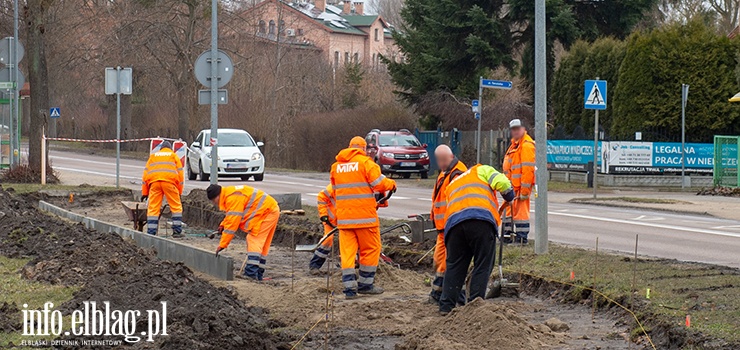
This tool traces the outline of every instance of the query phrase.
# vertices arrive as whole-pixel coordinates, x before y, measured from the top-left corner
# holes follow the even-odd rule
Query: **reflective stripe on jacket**
[[[178,189],[181,195],[183,191],[184,181],[183,168],[179,157],[169,148],[164,148],[150,155],[143,173],[142,180],[142,195],[148,195],[150,185],[155,182],[162,181],[174,184]]]
[[[395,189],[395,182],[382,175],[380,168],[372,159],[366,156],[364,151],[356,148],[348,148],[341,151],[336,158],[337,162],[332,165],[331,174],[331,184],[334,191],[334,197],[336,204],[337,227],[343,229],[366,228],[379,226],[374,192],[383,192]]]
[[[320,192],[317,197],[317,204],[319,215],[319,217],[328,216],[330,223],[336,226],[336,214],[335,210],[336,206],[335,200],[333,197],[333,189],[330,183],[325,189]]]
[[[434,224],[435,228],[439,231],[443,231],[445,227],[445,214],[447,207],[447,203],[445,193],[447,187],[451,181],[461,174],[467,171],[467,167],[459,160],[455,159],[449,168],[439,174],[435,186],[433,193],[433,203],[430,217]]]
[[[274,209],[279,207],[275,199],[264,192],[248,186],[231,186],[222,188],[219,201],[219,209],[225,212],[225,217],[222,222],[223,232],[219,246],[226,249],[234,235],[240,228],[248,234],[259,232],[262,221],[266,215]]]
[[[445,235],[454,226],[464,221],[474,219],[487,221],[497,226],[500,222],[496,192],[501,192],[505,198],[511,199],[512,189],[510,181],[503,175],[490,166],[480,164],[473,167],[453,180],[446,189],[447,207],[445,218]]]
[[[527,133],[517,142],[512,142],[504,158],[503,169],[504,173],[510,180],[516,193],[520,196],[529,196],[531,192],[532,188],[535,183],[535,142]]]

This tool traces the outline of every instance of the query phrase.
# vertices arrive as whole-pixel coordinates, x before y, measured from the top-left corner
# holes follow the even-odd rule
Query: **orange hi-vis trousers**
[[[431,295],[435,300],[439,300],[441,297],[442,289],[446,267],[446,258],[447,254],[444,239],[444,233],[438,233],[433,257],[436,271],[434,279],[432,283],[432,290]]]
[[[147,233],[151,235],[156,235],[159,225],[159,218],[163,199],[165,197],[172,213],[172,225],[173,233],[178,234],[182,233],[182,207],[179,189],[175,184],[165,181],[158,181],[151,183],[149,189],[147,219]]]
[[[334,237],[330,237],[323,242],[314,252],[314,255],[311,260],[309,264],[309,268],[314,269],[319,269],[322,267],[332,250],[333,243]],[[324,223],[324,237],[334,229],[330,226]]]
[[[266,259],[268,255],[273,237],[277,226],[280,215],[280,209],[276,207],[269,212],[265,214],[260,224],[259,229],[246,235],[247,249],[247,263],[243,272],[244,275],[258,280],[262,280],[265,272]],[[244,230],[247,228],[243,227],[240,229]]]
[[[509,236],[514,232],[514,228],[512,226],[511,211],[513,208],[513,223],[516,227],[516,237],[510,237],[513,239],[518,238],[526,243],[530,228],[530,199],[522,199],[516,198],[505,211],[505,217],[502,218],[504,229],[504,234]]]
[[[381,253],[382,246],[379,227],[348,229],[340,229],[339,234],[339,238],[342,273],[342,279],[345,295],[355,295],[358,290],[367,290],[372,289]],[[359,279],[355,271],[355,260],[358,249],[359,251]]]

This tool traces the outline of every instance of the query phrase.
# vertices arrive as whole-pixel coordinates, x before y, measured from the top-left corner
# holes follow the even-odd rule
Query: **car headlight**
[[[420,158],[424,159],[428,158],[428,153],[426,152],[424,152],[420,154]]]
[[[253,161],[262,159],[262,154],[258,152],[252,155],[251,160],[253,160]]]
[[[383,157],[388,158],[394,158],[394,154],[392,153],[383,153]]]

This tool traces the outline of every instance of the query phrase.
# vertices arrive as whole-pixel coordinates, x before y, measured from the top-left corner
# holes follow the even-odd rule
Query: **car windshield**
[[[231,133],[226,132],[218,134],[218,147],[247,147],[256,146],[251,138],[247,133]],[[207,134],[205,138],[206,146],[211,146],[210,141],[210,134]]]
[[[421,145],[414,135],[394,134],[392,135],[380,135],[379,142],[380,146],[383,147],[395,146],[398,147],[420,147]]]

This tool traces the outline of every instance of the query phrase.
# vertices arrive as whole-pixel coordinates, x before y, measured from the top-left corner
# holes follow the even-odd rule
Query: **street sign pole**
[[[682,146],[681,150],[682,156],[681,161],[682,167],[681,169],[682,189],[685,189],[686,184],[685,171],[685,112],[687,101],[689,89],[689,84],[682,84],[682,129],[681,142]]]
[[[212,0],[211,18],[212,22],[211,31],[211,66],[210,95],[211,127],[211,132],[210,136],[213,141],[217,141],[218,137],[218,40],[218,19],[217,14],[218,8],[218,4],[217,0]],[[211,142],[211,159],[210,184],[217,184],[218,180],[218,147],[217,142]]]
[[[594,137],[593,156],[593,174],[592,178],[593,184],[593,198],[596,199],[597,197],[597,188],[598,184],[597,183],[598,167],[597,163],[598,157],[598,147],[599,125],[599,111],[597,108],[595,111]],[[599,77],[596,77],[596,80],[599,80]]]
[[[548,250],[548,182],[549,177],[547,167],[547,101],[545,27],[546,20],[545,11],[545,0],[535,0],[534,4],[535,8],[535,91],[535,136],[538,147],[536,147],[536,164],[537,194],[535,200],[535,254],[545,254]]]
[[[478,99],[479,117],[477,122],[476,143],[477,154],[476,157],[476,163],[478,164],[480,163],[481,131],[482,112],[483,110],[482,104],[483,98],[482,100],[483,86],[483,78],[481,75],[479,83],[479,92]]]
[[[119,188],[120,186],[120,137],[121,122],[120,117],[121,81],[120,77],[121,67],[117,65],[116,70],[116,123],[117,127],[116,136],[116,187]]]
[[[18,86],[18,64],[20,59],[19,54],[19,11],[18,0],[14,0],[14,29],[13,52],[13,63],[16,68],[13,72],[13,81],[15,85],[12,90],[13,108],[11,118],[11,128],[10,133],[15,136],[11,138],[11,154],[12,164],[16,165],[20,164],[20,134],[19,105],[19,90],[23,88],[23,86]]]

